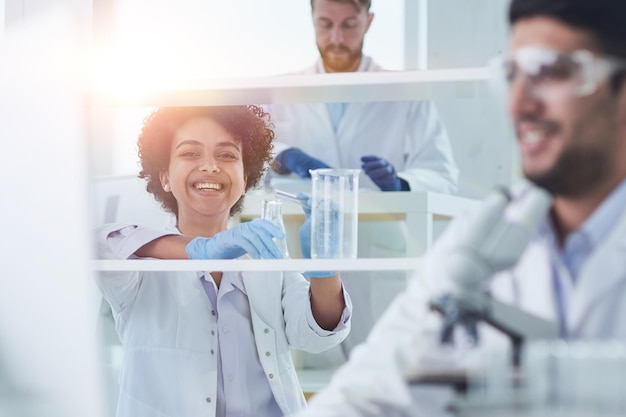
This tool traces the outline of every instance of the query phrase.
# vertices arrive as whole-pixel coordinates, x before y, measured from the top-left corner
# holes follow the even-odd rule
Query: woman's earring
[[[170,192],[170,187],[169,183],[166,183],[163,187],[164,191],[166,192]]]

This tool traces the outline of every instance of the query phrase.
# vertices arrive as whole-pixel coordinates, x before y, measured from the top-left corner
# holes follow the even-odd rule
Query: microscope
[[[552,198],[546,191],[530,185],[514,198],[507,188],[498,189],[489,195],[470,219],[466,228],[460,232],[445,253],[445,263],[437,270],[452,284],[450,291],[430,300],[430,308],[443,315],[443,324],[440,334],[440,343],[453,345],[455,328],[464,329],[471,344],[479,344],[478,323],[485,322],[506,335],[512,341],[511,363],[514,369],[520,368],[522,346],[525,341],[541,339],[555,339],[559,337],[559,328],[557,324],[531,314],[513,305],[508,305],[493,298],[488,294],[489,285],[494,274],[513,267],[517,262],[544,219],[551,205]],[[409,376],[410,384],[452,385],[459,393],[467,390],[467,375],[458,373]]]

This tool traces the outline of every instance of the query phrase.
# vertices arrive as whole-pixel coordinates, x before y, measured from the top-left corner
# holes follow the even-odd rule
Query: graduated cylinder
[[[357,258],[358,211],[359,169],[318,169],[310,171],[312,179],[311,244],[311,258]]]

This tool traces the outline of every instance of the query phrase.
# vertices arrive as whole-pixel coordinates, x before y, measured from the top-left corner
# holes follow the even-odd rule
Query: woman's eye
[[[231,153],[223,153],[219,155],[220,158],[227,159],[235,159],[237,158],[236,155],[235,155]]]
[[[199,156],[200,155],[196,152],[192,151],[185,151],[181,153],[181,156],[187,158],[191,158]]]

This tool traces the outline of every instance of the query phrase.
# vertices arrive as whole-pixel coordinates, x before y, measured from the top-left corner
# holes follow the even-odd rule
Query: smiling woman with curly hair
[[[159,174],[168,167],[170,160],[170,147],[178,128],[188,120],[197,117],[207,117],[213,119],[232,135],[234,139],[241,143],[244,171],[247,178],[246,191],[257,186],[272,156],[274,133],[269,122],[270,116],[257,106],[198,107],[165,107],[156,110],[145,119],[143,128],[138,140],[139,156],[142,169],[139,176],[147,180],[147,191],[153,194],[156,200],[160,202],[165,210],[178,215],[178,205],[173,195],[164,191],[160,183]],[[231,216],[240,212],[243,204],[243,197],[231,209]]]
[[[309,280],[297,272],[240,272],[215,270],[209,262],[198,271],[129,271],[100,273],[97,278],[98,287],[111,307],[124,352],[117,412],[117,417],[150,417],[173,416],[187,417],[236,415],[260,417],[295,415],[306,404],[292,360],[291,348],[317,353],[338,345],[349,333],[351,310],[350,300],[336,272],[324,272]],[[157,109],[145,119],[138,141],[141,170],[139,176],[147,181],[147,189],[175,219],[165,230],[154,230],[134,225],[106,225],[97,230],[98,257],[106,259],[167,258],[216,260],[246,257],[272,259],[283,258],[273,239],[284,237],[281,229],[263,218],[229,227],[229,219],[240,211],[245,193],[258,184],[270,159],[274,135],[268,114],[256,106],[230,106],[225,107],[173,107]]]

